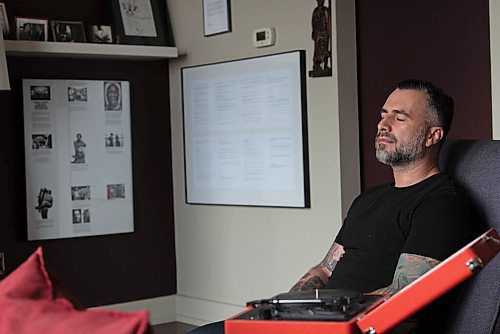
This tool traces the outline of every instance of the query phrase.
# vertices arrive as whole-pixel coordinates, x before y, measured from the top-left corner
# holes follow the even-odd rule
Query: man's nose
[[[390,121],[388,118],[389,117],[385,117],[380,120],[377,126],[377,128],[379,132],[381,131],[390,132],[391,128]]]

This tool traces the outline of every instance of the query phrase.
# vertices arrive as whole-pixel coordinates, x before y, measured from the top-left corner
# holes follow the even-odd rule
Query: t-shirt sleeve
[[[344,245],[342,239],[343,229],[345,222],[344,223],[341,228],[335,239],[335,242],[338,244],[343,246]]]
[[[461,200],[457,194],[444,192],[429,197],[423,200],[414,210],[411,219],[411,226],[409,235],[403,249],[403,253],[415,254],[433,258],[440,261],[444,260],[465,245],[469,238],[469,205],[465,202]]]

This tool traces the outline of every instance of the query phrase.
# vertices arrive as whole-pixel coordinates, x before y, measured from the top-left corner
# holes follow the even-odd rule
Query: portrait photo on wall
[[[105,25],[91,24],[87,26],[87,41],[91,43],[105,43],[110,44],[114,43],[113,30],[110,25]]]
[[[105,111],[121,111],[122,109],[121,82],[104,82],[104,107]]]
[[[82,222],[82,214],[81,209],[72,209],[72,223],[75,224],[81,224]]]
[[[7,13],[5,5],[6,4],[2,2],[1,4],[0,2],[0,26],[2,30],[4,35],[9,34],[10,32],[10,28]]]
[[[16,34],[17,40],[48,41],[48,20],[44,19],[33,18],[21,17],[15,17]]]
[[[77,42],[82,43],[86,42],[84,27],[82,21],[50,21],[53,38],[57,42]]]

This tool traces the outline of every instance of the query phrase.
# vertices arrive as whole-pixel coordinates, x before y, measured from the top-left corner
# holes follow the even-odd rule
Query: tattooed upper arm
[[[391,285],[387,287],[373,291],[377,293],[386,293],[392,295],[405,287],[434,267],[441,262],[432,258],[414,254],[402,253],[399,258]]]

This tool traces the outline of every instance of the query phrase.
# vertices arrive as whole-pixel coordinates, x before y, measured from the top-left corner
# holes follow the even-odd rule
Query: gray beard
[[[394,152],[389,152],[385,150],[386,144],[378,144],[377,141],[375,145],[376,151],[376,158],[382,163],[390,166],[395,167],[405,166],[414,161],[423,157],[424,151],[423,144],[425,137],[427,131],[425,127],[422,127],[415,137],[411,139],[407,142],[400,142],[396,141],[395,148]]]

